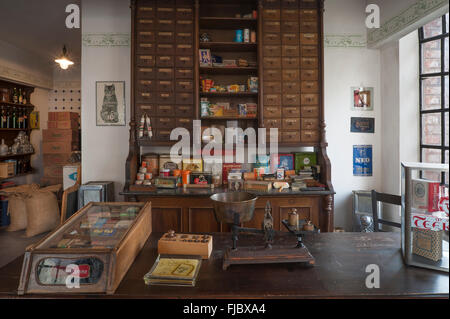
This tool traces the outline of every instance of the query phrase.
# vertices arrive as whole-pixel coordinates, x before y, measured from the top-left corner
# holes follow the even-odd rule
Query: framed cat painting
[[[126,112],[125,105],[125,81],[96,81],[96,126],[126,126],[125,113]]]

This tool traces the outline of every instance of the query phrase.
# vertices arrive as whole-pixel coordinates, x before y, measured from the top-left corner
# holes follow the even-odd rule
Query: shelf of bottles
[[[5,90],[0,93],[2,93],[0,101],[0,130],[26,130],[30,128],[29,121],[29,115],[33,108],[33,106],[28,103],[28,99],[26,91],[21,88],[17,89],[15,86],[11,91]]]

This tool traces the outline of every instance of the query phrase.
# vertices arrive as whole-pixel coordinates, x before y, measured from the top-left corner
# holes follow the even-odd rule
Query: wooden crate
[[[26,248],[18,290],[18,295],[29,294],[71,294],[100,293],[113,294],[152,232],[151,217],[151,203],[108,202],[98,203],[91,202],[73,215],[64,223],[37,243]],[[101,212],[106,220],[104,223],[112,222],[118,213],[121,221],[130,221],[127,226],[116,231],[119,236],[107,238],[112,232],[106,227],[92,227],[88,229],[89,238],[83,232],[82,221],[87,220],[86,215],[93,217],[94,211]],[[78,265],[80,272],[80,283],[79,288],[70,288],[65,284],[64,271],[69,263]],[[89,247],[71,247],[69,241],[78,236],[73,234],[74,229],[78,231],[80,240],[89,240]],[[129,217],[128,208],[139,211],[132,221]],[[128,216],[126,220],[124,216]]]

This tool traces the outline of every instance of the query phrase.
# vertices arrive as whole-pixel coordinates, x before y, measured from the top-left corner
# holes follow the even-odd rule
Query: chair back
[[[377,192],[374,190],[371,191],[372,203],[372,208],[374,228],[374,232],[380,232],[379,224],[389,225],[394,227],[401,228],[401,224],[396,222],[389,221],[378,217],[378,202],[402,206],[401,205],[401,196],[382,193]]]

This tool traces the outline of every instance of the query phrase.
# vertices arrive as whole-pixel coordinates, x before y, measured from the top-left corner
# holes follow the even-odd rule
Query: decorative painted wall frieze
[[[130,47],[131,37],[129,33],[83,33],[82,36],[82,43],[84,46],[95,47]]]
[[[22,83],[27,85],[49,89],[53,88],[53,83],[52,79],[42,76],[26,72],[20,71],[0,64],[0,78],[8,80]]]
[[[408,8],[398,15],[392,18],[383,24],[381,26],[379,29],[372,29],[368,30],[367,35],[367,41],[369,46],[373,46],[377,43],[402,30],[433,12],[438,9],[448,5],[448,0],[418,0],[417,2]]]
[[[367,44],[366,37],[365,35],[336,35],[326,34],[328,35],[324,35],[324,43],[325,47],[348,48],[365,48]]]

